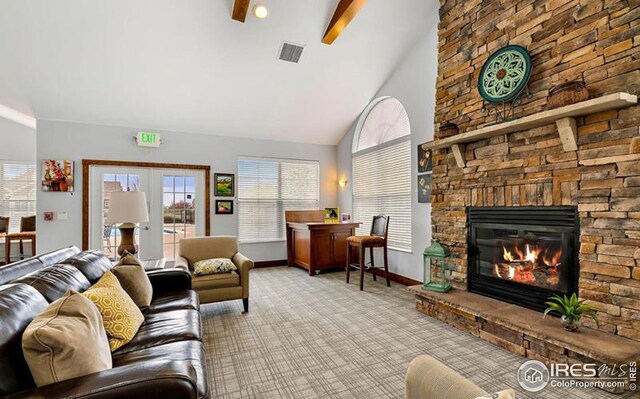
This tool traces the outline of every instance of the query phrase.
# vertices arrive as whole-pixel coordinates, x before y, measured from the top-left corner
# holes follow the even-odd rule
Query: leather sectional
[[[99,251],[80,252],[76,247],[70,247],[0,267],[0,397],[17,398],[56,398],[60,397],[111,398],[209,398],[205,355],[202,342],[202,332],[198,296],[191,288],[190,273],[180,269],[160,269],[147,272],[153,287],[153,300],[148,309],[143,310],[145,320],[132,341],[112,353],[113,369],[37,388],[23,356],[21,346],[22,334],[29,323],[53,301],[61,297],[69,288],[82,293],[96,282],[113,264]]]

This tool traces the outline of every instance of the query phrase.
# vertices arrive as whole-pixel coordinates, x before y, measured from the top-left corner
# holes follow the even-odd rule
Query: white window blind
[[[238,163],[237,185],[238,189],[239,238],[241,242],[255,242],[282,241],[286,239],[286,233],[284,213],[288,210],[306,210],[319,208],[319,163],[315,161],[307,161],[275,159],[239,158]]]
[[[410,137],[384,145],[378,146],[364,152],[353,154],[353,206],[354,220],[362,222],[361,226],[357,231],[357,235],[369,235],[373,216],[381,214],[390,216],[388,239],[388,248],[411,251],[412,236],[411,217],[411,150]]]
[[[20,217],[36,215],[36,204],[35,200],[36,188],[36,169],[35,164],[5,161],[0,161],[0,216],[6,217],[10,217],[9,232],[18,232],[20,227]]]

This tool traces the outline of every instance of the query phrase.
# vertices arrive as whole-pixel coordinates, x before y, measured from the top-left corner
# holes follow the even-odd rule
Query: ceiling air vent
[[[296,63],[298,63],[303,50],[305,46],[298,45],[291,43],[287,42],[283,42],[279,54],[279,59],[285,61]]]

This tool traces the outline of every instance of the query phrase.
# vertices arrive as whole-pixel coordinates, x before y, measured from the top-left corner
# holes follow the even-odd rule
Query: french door
[[[89,196],[89,244],[91,248],[99,248],[112,259],[117,259],[117,248],[120,242],[120,236],[116,225],[106,224],[111,193],[115,191],[143,191],[146,195],[149,218],[149,223],[140,223],[135,232],[135,237],[139,247],[138,256],[142,259],[155,259],[164,258],[171,263],[177,255],[178,243],[181,238],[200,236],[205,234],[205,171],[197,170],[109,166],[91,165],[90,169]]]

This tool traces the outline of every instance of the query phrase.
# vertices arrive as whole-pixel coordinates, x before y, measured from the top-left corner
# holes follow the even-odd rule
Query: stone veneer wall
[[[450,150],[437,150],[434,157],[432,204],[433,235],[452,247],[455,267],[454,278],[456,287],[466,288],[467,258],[466,206],[531,206],[578,205],[581,226],[580,267],[580,296],[590,300],[602,308],[600,329],[640,341],[640,105],[616,111],[609,111],[578,118],[578,151],[563,152],[555,124],[471,143],[466,146],[467,167],[458,168]],[[530,51],[534,65],[529,87],[532,94],[516,109],[519,117],[546,109],[548,91],[553,86],[564,81],[582,78],[586,82],[591,98],[619,91],[640,95],[640,1],[636,0],[483,0],[441,0],[439,34],[439,74],[437,82],[435,124],[454,122],[466,133],[494,119],[481,111],[483,103],[476,89],[480,68],[491,53],[508,44],[520,44]]]

